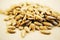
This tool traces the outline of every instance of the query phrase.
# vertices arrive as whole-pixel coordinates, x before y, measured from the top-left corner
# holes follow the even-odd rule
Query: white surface
[[[15,34],[8,34],[6,31],[6,22],[5,22],[2,20],[6,17],[5,16],[0,14],[0,40],[60,40],[60,28],[57,27],[52,29],[51,31],[51,35],[44,35],[39,32],[34,32],[27,34],[25,38],[22,39],[20,35],[20,31],[18,30],[17,29]],[[29,2],[27,1],[32,2],[38,3],[49,6],[50,7],[59,12],[60,12],[60,0],[0,0],[0,9],[4,10],[8,8],[13,4],[16,4],[20,2]]]
[[[0,0],[0,9],[6,10],[5,9],[10,7],[12,4],[16,4],[22,2],[30,2],[37,3],[48,6],[59,12],[60,12],[60,0]]]

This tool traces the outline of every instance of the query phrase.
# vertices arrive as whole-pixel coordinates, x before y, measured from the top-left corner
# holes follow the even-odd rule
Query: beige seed
[[[32,29],[33,32],[35,30],[35,26],[32,22],[29,27],[31,29]]]
[[[16,20],[20,19],[20,16],[19,15],[15,17]]]
[[[58,16],[56,12],[55,14],[54,12],[50,15],[56,17]]]
[[[58,24],[56,21],[52,20],[51,21],[56,27]]]
[[[39,30],[39,26],[34,27],[38,30]]]
[[[3,20],[5,21],[9,21],[11,19],[8,17]]]
[[[56,19],[56,18],[51,16],[47,16],[46,19]]]
[[[19,15],[14,18],[17,20],[21,19],[20,18],[20,15]]]
[[[46,26],[53,26],[51,23],[47,22],[43,22],[43,25]]]
[[[57,19],[60,20],[60,16],[57,16]]]
[[[46,13],[47,15],[51,15],[51,14],[48,10]]]
[[[17,20],[18,20],[23,17],[22,15],[18,15],[14,18]]]
[[[25,25],[24,30],[29,33],[30,31],[30,30],[27,25],[26,27]]]
[[[32,21],[31,21],[26,24],[28,27],[30,25]]]
[[[43,20],[43,18],[38,15],[35,15],[36,20],[44,21]]]
[[[15,15],[17,14],[17,10],[15,8],[13,11],[14,16]]]
[[[21,21],[23,22],[19,25],[22,25],[29,22],[29,20],[25,20],[27,21]]]
[[[19,11],[19,10],[22,8],[19,7],[15,8],[15,9]]]
[[[26,32],[27,31],[23,30],[21,32],[21,37],[23,37],[24,38],[26,34]]]
[[[15,28],[15,26],[8,26],[8,29],[10,29],[14,30]]]
[[[23,19],[24,20],[26,20],[26,14]]]
[[[17,22],[16,20],[12,19],[11,22],[13,26],[15,26]]]
[[[43,30],[44,29],[43,26],[40,26],[40,30]]]
[[[44,15],[43,14],[39,14],[40,17],[44,17]]]
[[[39,26],[40,30],[47,30],[47,26],[40,26],[40,28]]]
[[[27,2],[26,1],[26,6],[30,6],[31,4]]]
[[[34,18],[28,18],[28,20],[34,20]]]
[[[47,30],[40,30],[41,33],[44,34],[48,35],[52,33]]]
[[[19,26],[19,30],[22,30],[23,28],[23,26]]]
[[[45,34],[49,34],[51,33],[47,30],[51,30],[53,26],[60,26],[60,23],[57,21],[60,21],[60,14],[57,13],[53,11],[49,8],[45,6],[41,6],[41,4],[39,7],[39,4],[33,4],[27,3],[23,3],[18,6],[16,5],[17,6],[12,6],[14,7],[9,9],[11,10],[7,10],[5,13],[10,17],[6,19],[6,21],[10,21],[11,18],[11,24],[9,26],[7,31],[10,33],[15,33],[15,30],[13,29],[18,28],[20,30],[22,30],[21,35],[23,38],[26,34],[26,32],[35,31],[36,30],[40,30],[41,33]],[[15,17],[12,17],[13,16]],[[10,18],[10,19],[9,20],[9,18]]]
[[[38,22],[34,22],[35,25],[42,26],[42,24]]]
[[[54,27],[47,27],[48,30],[50,30]]]
[[[60,20],[59,22],[58,20],[59,24],[56,26],[60,27]]]
[[[7,32],[10,33],[15,33],[15,30],[9,29],[7,29]]]

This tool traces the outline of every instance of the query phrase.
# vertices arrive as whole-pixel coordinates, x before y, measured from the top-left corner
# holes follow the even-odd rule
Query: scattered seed
[[[41,33],[44,34],[48,35],[52,33],[47,30],[40,30]]]
[[[23,30],[21,32],[21,37],[23,37],[24,38],[26,34],[26,32],[27,31]]]
[[[15,33],[15,30],[9,29],[7,29],[7,32],[10,33]]]
[[[37,30],[44,34],[48,34],[46,35],[52,34],[47,30],[51,30],[54,26],[59,26],[60,28],[60,14],[52,10],[48,7],[37,4],[34,4],[30,3],[32,4],[28,3],[23,3],[18,5],[12,6],[13,7],[9,9],[4,13],[8,16],[10,17],[7,18],[3,20],[7,21],[11,21],[11,22],[7,24],[9,24],[8,27],[7,32],[11,33],[15,33],[15,30],[16,28],[22,31],[21,34],[22,37],[25,37],[26,33],[30,33],[28,32]]]
[[[8,26],[8,29],[10,29],[14,30],[15,28],[15,26]]]

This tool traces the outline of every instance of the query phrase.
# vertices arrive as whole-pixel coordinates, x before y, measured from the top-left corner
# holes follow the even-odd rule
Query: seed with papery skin
[[[40,26],[40,28],[39,26],[40,30],[47,30],[47,26]]]
[[[3,20],[7,21],[11,19],[10,18],[8,17]]]
[[[31,29],[34,31],[35,29],[35,24],[31,23],[29,27]]]
[[[9,29],[7,29],[7,32],[11,33],[15,33],[15,30]]]
[[[22,30],[23,28],[23,26],[21,26],[20,25],[19,30]]]
[[[28,27],[30,25],[32,21],[31,21],[26,24]]]
[[[53,28],[51,27],[47,27],[48,30],[51,30]]]
[[[26,14],[23,19],[24,20],[26,20]]]
[[[31,31],[35,32],[33,31],[37,30],[44,34],[48,34],[49,36],[50,32],[47,30],[51,30],[54,26],[59,26],[60,28],[60,14],[56,12],[55,12],[48,7],[37,4],[34,4],[30,3],[32,4],[28,3],[23,3],[21,4],[12,6],[12,7],[5,12],[6,15],[7,13],[8,18],[5,19],[6,22],[7,20],[9,25],[8,26],[8,30],[6,30],[10,33],[15,33],[15,30],[16,28],[22,31],[21,34],[22,37],[25,37],[26,33],[29,33]],[[11,24],[10,22],[11,20]]]
[[[21,32],[21,37],[25,37],[26,33],[25,29],[24,31],[23,29]]]
[[[43,25],[46,26],[53,26],[51,23],[47,22],[43,22]]]
[[[51,16],[47,16],[46,19],[56,19],[56,18]]]
[[[35,26],[36,25],[42,26],[42,24],[38,22],[34,22]]]
[[[38,30],[40,29],[39,26],[34,27]]]
[[[26,27],[25,25],[24,30],[29,33],[30,31],[30,30],[27,25]]]
[[[51,16],[57,17],[58,16],[57,13],[52,13]]]
[[[8,26],[8,29],[10,29],[14,30],[15,28],[15,26]]]
[[[52,20],[51,21],[55,26],[59,24],[55,21],[53,20]]]
[[[51,32],[47,30],[40,30],[41,33],[44,34],[48,35],[52,33]]]

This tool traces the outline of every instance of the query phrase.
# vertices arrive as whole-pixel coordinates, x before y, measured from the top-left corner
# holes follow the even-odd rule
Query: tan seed
[[[15,28],[15,26],[8,26],[8,29],[10,29],[14,30]]]
[[[34,22],[35,25],[42,26],[42,24],[38,22]]]
[[[35,26],[32,22],[29,27],[31,29],[34,31],[35,30]]]
[[[23,30],[21,32],[21,37],[23,37],[24,38],[26,34],[26,32],[27,31]]]
[[[44,34],[48,35],[52,33],[47,30],[40,30],[41,33]]]
[[[43,25],[46,26],[53,26],[51,23],[47,22],[43,22]]]
[[[20,25],[19,30],[22,30],[23,28],[23,26],[21,26]]]
[[[15,30],[9,29],[7,29],[7,32],[10,33],[15,33]]]
[[[27,25],[26,27],[25,25],[24,30],[29,33],[30,31],[30,30]]]

